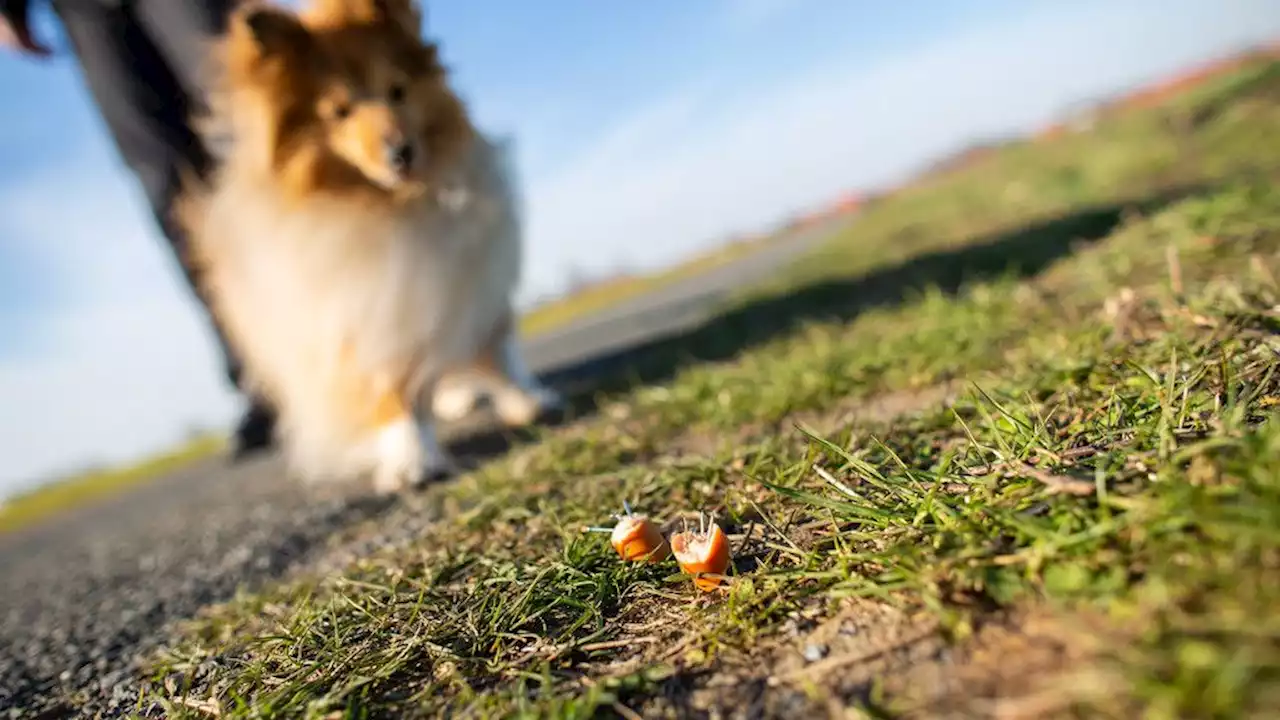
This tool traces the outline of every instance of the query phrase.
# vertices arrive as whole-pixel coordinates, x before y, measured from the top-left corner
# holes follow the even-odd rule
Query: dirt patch
[[[1088,699],[1098,688],[1097,677],[1079,674],[1079,668],[1096,667],[1097,636],[1082,629],[1089,621],[1078,615],[1056,615],[1044,609],[1030,609],[987,619],[971,639],[939,654],[935,660],[910,668],[906,675],[888,684],[889,693],[908,718],[975,717],[1015,720],[1072,716],[1077,703]]]
[[[672,458],[714,456],[726,447],[753,445],[768,437],[795,436],[794,427],[803,426],[821,435],[830,434],[854,425],[883,425],[896,419],[926,410],[933,407],[950,405],[962,392],[961,382],[950,382],[907,390],[890,392],[870,397],[853,397],[847,398],[822,411],[792,413],[778,421],[750,423],[729,434],[710,431],[691,431],[672,440],[668,445]]]
[[[899,418],[940,406],[948,406],[961,394],[962,383],[951,382],[912,389],[885,393],[870,398],[850,399],[822,412],[799,413],[785,421],[786,426],[804,425],[820,433],[830,433],[855,424],[868,425],[881,425]]]
[[[805,612],[797,613],[782,630],[749,653],[722,658],[709,668],[681,670],[663,682],[655,695],[633,699],[631,707],[642,717],[775,718],[816,717],[866,717],[868,713],[908,718],[956,717],[1013,720],[1067,716],[1078,698],[1098,684],[1078,681],[1072,669],[1088,665],[1096,650],[1091,636],[1044,609],[1028,609],[986,618],[966,641],[951,642],[932,614],[909,612],[874,600],[845,601],[835,613],[820,620]]]

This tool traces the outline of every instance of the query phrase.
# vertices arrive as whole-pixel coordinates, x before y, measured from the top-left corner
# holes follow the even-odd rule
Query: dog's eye
[[[345,119],[350,114],[351,110],[349,104],[345,103],[335,103],[331,108],[330,112],[333,118],[339,120]]]
[[[398,104],[405,98],[405,89],[403,85],[397,83],[392,85],[388,91],[388,95],[390,102]]]

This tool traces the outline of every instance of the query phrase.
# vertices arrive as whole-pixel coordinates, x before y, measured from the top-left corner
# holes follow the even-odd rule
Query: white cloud
[[[620,253],[643,268],[671,263],[735,231],[768,225],[796,209],[890,179],[970,138],[1035,126],[1083,96],[1145,80],[1280,32],[1280,15],[1269,0],[1141,0],[1122,3],[1088,2],[982,27],[868,67],[838,57],[774,87],[750,87],[736,94],[706,92],[695,76],[678,93],[642,109],[559,171],[531,179],[527,298],[555,290],[569,265],[600,273],[612,267]],[[787,2],[760,0],[764,6],[786,6]]]

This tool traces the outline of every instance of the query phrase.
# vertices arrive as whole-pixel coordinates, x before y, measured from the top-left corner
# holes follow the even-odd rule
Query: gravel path
[[[166,623],[191,616],[204,605],[229,598],[237,591],[303,568],[323,557],[340,531],[363,519],[385,514],[382,535],[364,540],[365,545],[413,536],[430,514],[413,509],[414,502],[358,500],[336,489],[320,496],[288,480],[277,457],[230,467],[218,458],[196,465],[94,506],[72,511],[38,526],[0,537],[0,717],[42,718],[116,716],[130,710],[136,698],[136,658],[163,642]],[[529,343],[529,362],[559,387],[587,380],[625,362],[629,349],[639,342],[687,330],[706,320],[721,297],[746,283],[759,280],[833,230],[830,226],[807,231],[779,246],[647,296]]]

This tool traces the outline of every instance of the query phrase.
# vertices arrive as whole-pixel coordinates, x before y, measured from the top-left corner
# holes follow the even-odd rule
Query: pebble
[[[824,658],[827,654],[828,650],[827,646],[820,644],[815,644],[811,643],[806,645],[803,650],[803,656],[806,661],[811,663],[816,662]]]

